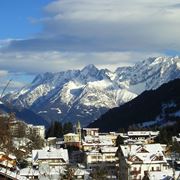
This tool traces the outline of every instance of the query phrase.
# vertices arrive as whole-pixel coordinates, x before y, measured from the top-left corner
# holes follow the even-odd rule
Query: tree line
[[[52,122],[50,126],[46,132],[46,138],[51,137],[53,137],[62,138],[64,134],[71,133],[73,132],[73,124],[71,122],[67,122],[63,124],[62,123],[58,121],[53,121],[55,122]]]

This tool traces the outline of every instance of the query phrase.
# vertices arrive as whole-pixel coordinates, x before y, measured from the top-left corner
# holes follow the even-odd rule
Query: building
[[[107,137],[107,138],[111,139],[112,142],[115,147],[116,145],[116,140],[119,135],[123,133],[111,132],[107,132],[109,133],[99,133],[99,136],[103,137]]]
[[[40,138],[44,139],[45,137],[45,126],[40,126],[42,125],[35,126],[31,124],[28,124],[22,121],[14,120],[15,121],[11,121],[9,127],[10,125],[10,128],[11,132],[14,137],[22,137],[27,136],[31,134],[33,134],[40,137]]]
[[[96,170],[97,167],[101,167],[105,170],[107,171],[107,175],[112,176],[116,176],[117,178],[118,166],[118,157],[117,159],[116,154],[118,147],[102,147],[98,150],[93,150],[85,152],[85,161],[86,167],[87,169]]]
[[[124,137],[124,144],[142,144],[146,143],[144,144],[154,143],[154,139],[159,135],[159,131],[129,131],[126,133],[119,133],[119,134],[123,139]]]
[[[89,136],[98,137],[99,135],[99,128],[83,128],[83,138],[85,136]]]
[[[104,136],[91,136],[87,135],[89,136],[85,136],[82,141],[82,149],[85,151],[89,151],[97,149],[97,150],[102,147],[107,146],[105,147],[110,147],[114,146],[114,145],[111,138],[108,137],[103,135]]]
[[[10,129],[11,132],[14,137],[21,137],[25,135],[26,135],[26,131],[27,125],[25,122],[16,120],[14,120],[9,123]]]
[[[11,170],[16,169],[16,157],[12,155],[7,155],[6,153],[2,152],[0,152],[0,167],[11,169]]]
[[[119,161],[119,170],[120,174],[119,175],[121,180],[130,180],[128,179],[135,180],[141,180],[143,177],[148,175],[150,171],[157,172],[164,171],[170,168],[164,155],[164,153],[161,145],[159,144],[146,144],[144,145],[122,145],[120,146],[118,151]]]
[[[33,166],[38,167],[40,166],[38,165],[44,164],[44,163],[54,167],[56,166],[60,166],[67,165],[69,162],[69,158],[67,149],[63,149],[61,148],[62,149],[49,148],[45,148],[41,150],[33,150],[32,153],[32,162]]]
[[[77,147],[80,148],[81,146],[81,142],[79,134],[71,133],[67,133],[69,134],[65,134],[64,137],[64,143],[66,147],[71,146]]]
[[[42,139],[45,139],[45,126],[40,126],[42,125],[35,126],[31,124],[27,124],[26,133],[27,134],[31,134],[32,133],[37,136],[38,136]]]
[[[79,135],[79,140],[80,142],[82,137],[80,136],[82,136],[81,133],[81,125],[79,120],[76,125],[76,134]]]

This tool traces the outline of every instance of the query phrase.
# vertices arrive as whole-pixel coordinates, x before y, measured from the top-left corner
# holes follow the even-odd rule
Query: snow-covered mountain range
[[[15,106],[29,108],[38,114],[46,118],[49,122],[53,120],[66,121],[70,121],[74,123],[79,119],[84,126],[97,119],[100,115],[108,110],[108,109],[119,106],[124,103],[129,101],[134,98],[145,90],[154,89],[158,88],[162,84],[174,79],[180,78],[180,58],[176,57],[172,58],[168,57],[159,57],[157,58],[150,58],[138,63],[131,67],[119,67],[113,72],[107,69],[98,69],[93,65],[89,65],[80,70],[72,70],[56,73],[46,73],[36,76],[31,84],[14,93],[6,95],[3,99],[11,103]]]

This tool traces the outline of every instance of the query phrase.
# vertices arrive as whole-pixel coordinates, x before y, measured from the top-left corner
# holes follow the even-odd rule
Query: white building
[[[135,180],[141,180],[144,176],[150,174],[148,173],[152,171],[155,172],[162,172],[170,168],[169,167],[169,166],[163,152],[162,146],[159,144],[146,144],[144,145],[121,145],[118,152],[119,160],[119,165],[120,179],[125,180],[130,180],[128,179]]]
[[[27,134],[33,133],[34,135],[38,136],[43,139],[45,138],[45,126],[39,125],[36,126],[31,124],[27,124],[26,133]]]
[[[142,144],[147,143],[145,144],[152,143],[153,143],[155,138],[159,135],[159,131],[129,131],[126,133],[119,133],[119,134],[123,139],[124,137],[124,144]]]
[[[114,144],[111,138],[107,136],[103,135],[99,136],[93,136],[87,135],[89,136],[85,136],[82,141],[82,149],[85,151],[90,151],[95,149],[99,150],[98,149],[105,146],[108,147],[106,146],[110,147],[114,146]]]
[[[117,169],[118,163],[118,157],[117,159],[116,154],[118,147],[102,147],[98,150],[94,150],[85,152],[85,159],[86,167],[89,169],[93,169],[91,170],[98,168],[96,167],[101,167],[106,170],[108,175],[112,176],[117,175],[118,167]]]
[[[50,148],[45,148],[41,150],[33,150],[32,153],[32,162],[33,166],[39,166],[41,164],[46,163],[50,166],[61,166],[65,165],[69,163],[69,158],[67,149],[61,149],[63,148],[57,149],[53,148],[49,149]]]
[[[69,134],[65,134],[64,137],[64,142],[66,146],[72,146],[79,147],[80,149],[81,144],[81,140],[79,134],[71,133],[67,133]]]
[[[83,128],[83,136],[91,136],[95,137],[99,136],[99,128]]]
[[[32,133],[35,135],[36,135],[42,138],[43,140],[45,137],[45,126],[41,125],[34,125],[25,123],[24,121],[14,120],[15,121],[11,121],[10,124],[10,129],[12,133],[13,136],[16,137],[22,136],[23,135],[19,133],[23,133],[24,135],[28,135]]]

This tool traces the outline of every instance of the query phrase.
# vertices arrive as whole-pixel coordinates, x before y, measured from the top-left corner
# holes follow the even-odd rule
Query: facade
[[[85,136],[89,136],[98,137],[99,135],[99,128],[83,128],[83,138]]]
[[[81,145],[80,137],[79,134],[71,133],[67,133],[69,134],[65,134],[64,137],[64,144],[67,146],[65,147],[70,146],[80,147]]]
[[[38,136],[43,139],[45,138],[45,126],[39,126],[41,125],[35,126],[31,124],[27,124],[26,133],[27,134],[33,133],[34,135]]]
[[[33,126],[32,129],[33,133],[37,135],[35,136],[38,136],[42,138],[43,140],[45,137],[45,126],[39,126],[41,125],[37,126]]]
[[[12,155],[7,155],[3,152],[0,152],[0,167],[2,167],[10,169],[15,169],[16,165],[16,157]]]
[[[167,162],[166,158],[165,158],[163,150],[160,144],[146,144],[144,145],[121,145],[118,152],[119,160],[119,175],[121,180],[127,180],[131,179],[132,180],[141,180],[143,177],[148,175],[150,171],[157,172],[164,171],[168,169],[169,169],[169,165]]]
[[[35,126],[31,124],[26,124],[25,122],[21,121],[13,120],[15,121],[10,122],[10,128],[13,136],[15,137],[19,137],[31,134],[32,132],[35,136],[36,135],[42,138],[43,140],[45,137],[45,126]]]
[[[116,157],[116,153],[118,148],[116,147],[103,147],[98,150],[94,150],[85,152],[85,159],[86,167],[87,169],[96,170],[97,167],[100,168],[98,167],[102,168],[107,171],[107,175],[112,176],[116,176],[117,178],[118,166],[118,158]]]
[[[23,135],[21,134],[26,134],[26,130],[27,124],[25,122],[21,121],[13,120],[15,121],[11,121],[9,125],[10,127],[11,132],[14,137],[18,137]]]

